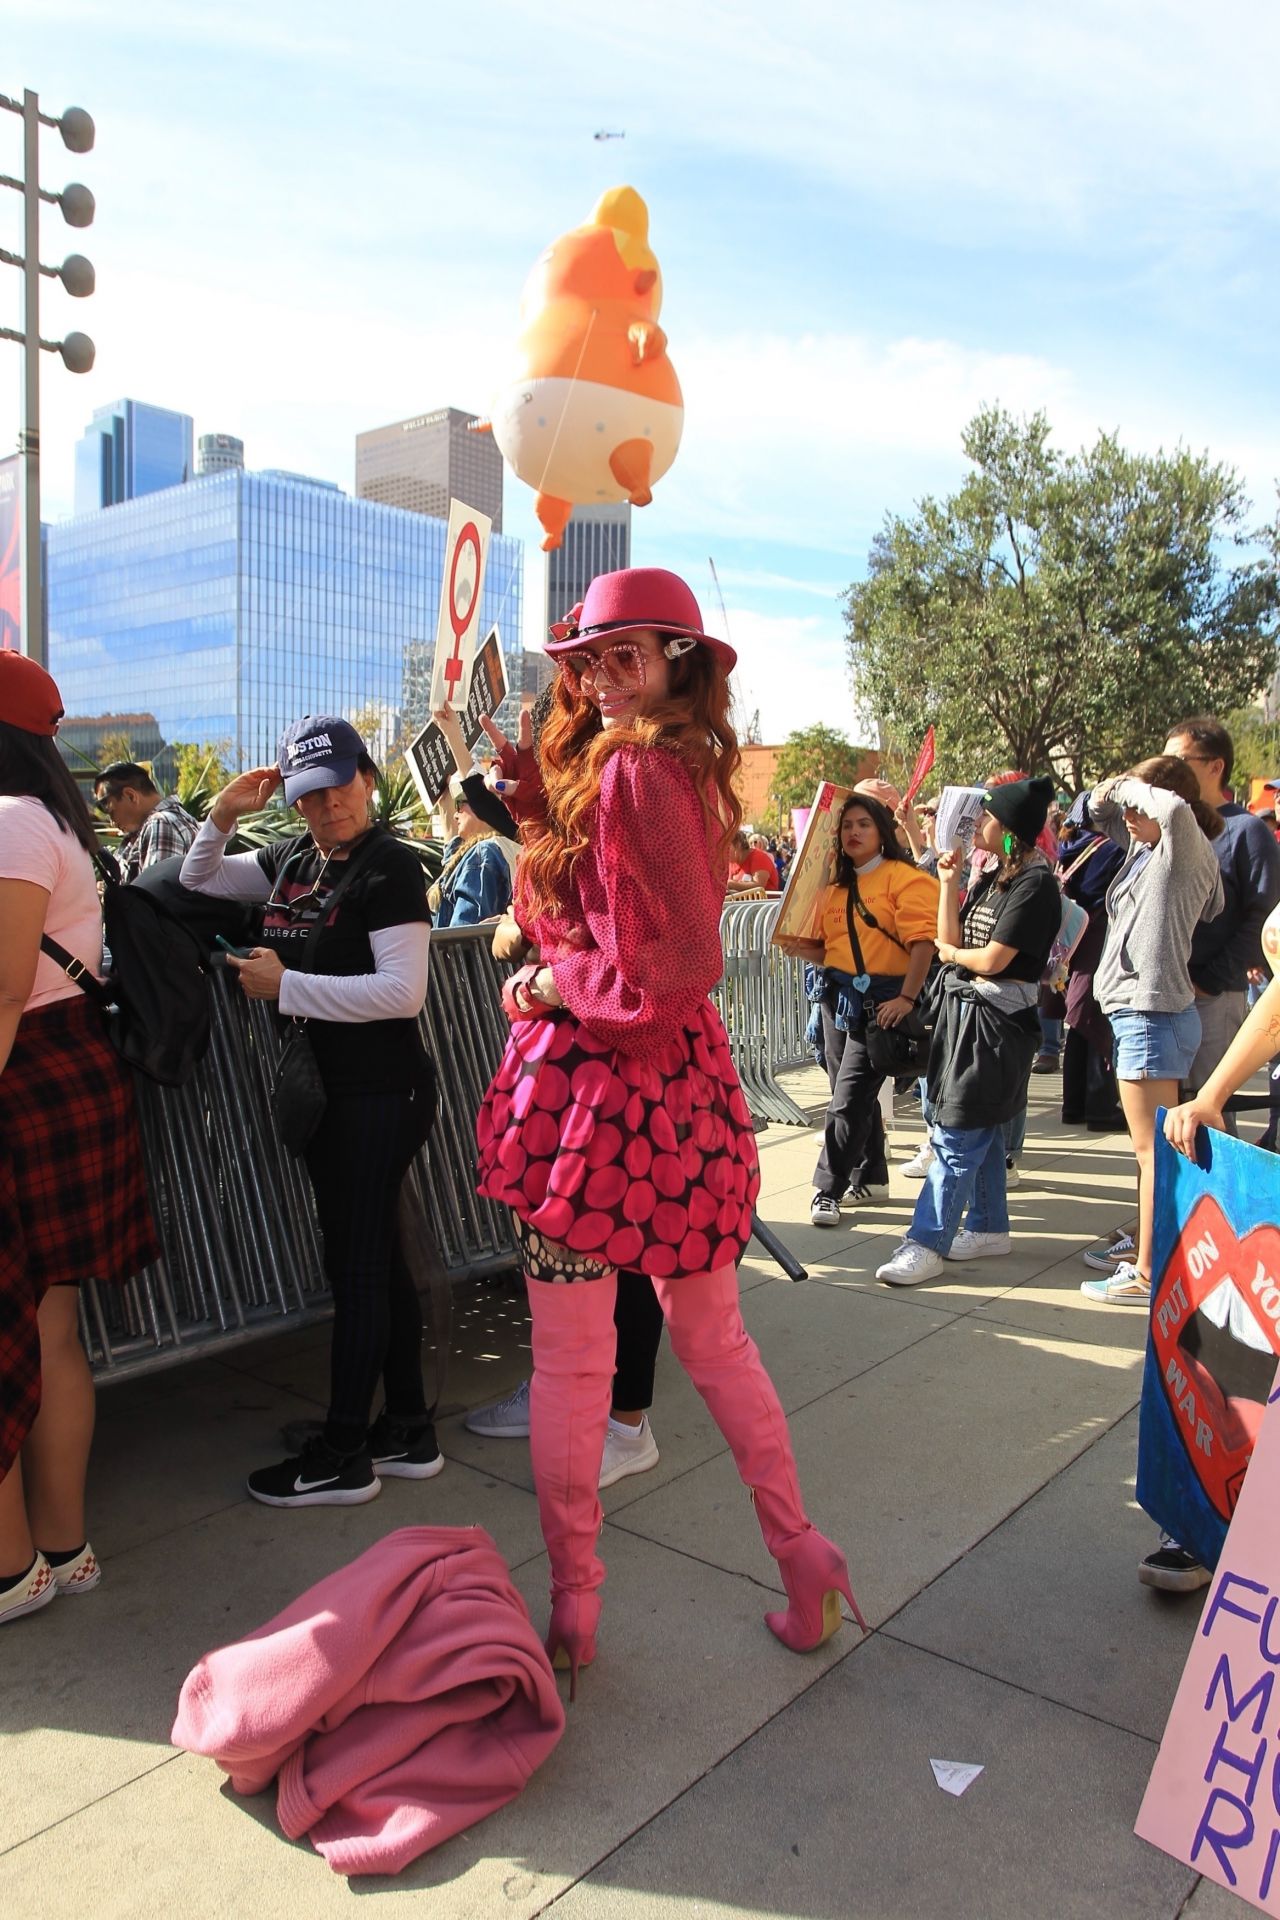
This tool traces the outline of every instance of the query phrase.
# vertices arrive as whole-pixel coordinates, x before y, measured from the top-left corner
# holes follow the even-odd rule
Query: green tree
[[[822,723],[815,723],[788,736],[780,752],[771,787],[770,798],[786,815],[792,807],[808,806],[817,787],[824,780],[851,788],[860,777],[860,764],[866,750],[853,745],[844,734]]]
[[[180,803],[197,818],[203,819],[217,794],[232,776],[229,763],[230,741],[225,740],[212,743],[173,743],[171,748],[174,768],[173,790]]]
[[[923,499],[910,517],[889,516],[871,551],[868,576],[846,594],[848,647],[858,697],[898,742],[919,741],[930,722],[937,726],[938,778],[976,779],[1002,765],[1049,769],[1075,788],[1159,749],[1171,722],[1193,711],[1230,711],[1248,704],[1275,672],[1278,594],[1275,540],[1262,558],[1248,529],[1249,506],[1235,472],[1184,450],[1151,456],[1128,454],[1110,434],[1073,456],[1056,452],[1044,414],[1020,422],[994,407],[977,414],[962,438],[972,468],[954,496]]]
[[[119,763],[137,763],[137,759],[130,736],[122,731],[105,735],[100,742],[98,766],[106,766]]]
[[[1225,723],[1231,735],[1235,752],[1233,774],[1233,787],[1238,799],[1247,801],[1250,781],[1255,778],[1272,778],[1280,776],[1280,719],[1267,719],[1261,708],[1251,707],[1225,716]]]

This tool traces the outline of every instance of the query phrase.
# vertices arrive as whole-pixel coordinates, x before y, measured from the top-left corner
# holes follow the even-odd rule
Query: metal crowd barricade
[[[778,1083],[777,1073],[806,1063],[812,1057],[803,1040],[810,1010],[804,995],[803,965],[770,944],[781,902],[776,898],[727,901],[721,924],[726,973],[713,996],[724,1020],[739,1077],[752,1113],[771,1121],[807,1127],[808,1116]]]
[[[122,1289],[90,1283],[82,1291],[80,1327],[98,1378],[130,1377],[331,1313],[310,1187],[303,1164],[283,1151],[272,1122],[269,1092],[279,1045],[276,1017],[264,1003],[248,1001],[220,970],[211,973],[212,1041],[206,1057],[187,1086],[166,1090],[139,1078],[138,1102],[148,1180],[164,1257]],[[507,968],[492,958],[488,926],[434,931],[423,1025],[426,1042],[439,1070],[441,1116],[412,1172],[443,1270],[453,1278],[513,1266],[516,1258],[509,1211],[476,1195],[474,1168],[474,1119],[506,1039],[499,994]],[[722,919],[726,973],[715,995],[751,1110],[771,1120],[807,1125],[807,1117],[776,1083],[775,1073],[805,1060],[802,969],[768,945],[778,907],[777,899],[729,903]]]

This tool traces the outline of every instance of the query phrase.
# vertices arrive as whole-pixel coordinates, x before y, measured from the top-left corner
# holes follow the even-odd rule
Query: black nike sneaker
[[[347,1454],[336,1451],[319,1435],[307,1441],[299,1454],[270,1467],[252,1472],[246,1483],[249,1494],[259,1502],[276,1507],[300,1507],[318,1505],[358,1505],[373,1500],[382,1489],[367,1445]]]
[[[433,1424],[429,1418],[402,1424],[389,1415],[384,1408],[369,1430],[369,1451],[375,1473],[385,1476],[422,1480],[434,1477],[442,1471],[445,1463],[437,1443]]]

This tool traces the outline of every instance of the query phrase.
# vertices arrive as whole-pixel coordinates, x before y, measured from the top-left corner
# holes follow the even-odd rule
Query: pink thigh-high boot
[[[741,1478],[752,1494],[765,1543],[778,1564],[789,1602],[787,1613],[766,1613],[766,1625],[793,1651],[809,1651],[830,1637],[842,1622],[838,1598],[843,1593],[864,1633],[867,1627],[852,1593],[846,1561],[838,1548],[811,1525],[804,1511],[785,1414],[773,1384],[741,1319],[736,1267],[726,1266],[710,1272],[654,1281],[674,1349],[731,1448]]]
[[[555,1665],[571,1670],[570,1698],[574,1698],[578,1668],[594,1659],[604,1568],[595,1551],[603,1515],[597,1490],[609,1411],[616,1353],[615,1306],[616,1274],[568,1282],[528,1278],[534,1368],[530,1396],[530,1449],[542,1530],[550,1558],[552,1609],[546,1648]]]

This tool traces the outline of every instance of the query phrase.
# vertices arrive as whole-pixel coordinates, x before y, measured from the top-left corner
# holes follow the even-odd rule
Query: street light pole
[[[94,198],[87,188],[74,182],[57,194],[39,187],[39,131],[41,124],[57,128],[67,149],[78,154],[92,150],[96,133],[91,117],[80,108],[68,108],[60,118],[40,113],[38,95],[27,88],[20,103],[0,93],[0,108],[21,117],[23,124],[23,178],[0,175],[0,185],[22,192],[24,204],[24,244],[21,258],[0,247],[0,262],[21,268],[23,276],[23,330],[0,327],[0,337],[15,340],[23,349],[23,392],[19,447],[22,463],[21,511],[20,642],[25,654],[47,666],[40,512],[40,464],[39,382],[41,349],[58,352],[70,372],[86,373],[93,365],[95,347],[86,335],[72,331],[62,341],[42,340],[39,329],[39,284],[41,272],[61,280],[66,291],[76,299],[94,291],[94,269],[81,255],[69,255],[61,267],[42,267],[39,257],[39,204],[42,199],[58,205],[68,226],[86,227],[94,220]]]
[[[40,502],[40,430],[39,407],[40,347],[39,312],[39,114],[37,94],[29,89],[23,93],[23,165],[24,195],[23,298],[24,365],[19,447],[23,463],[20,509],[22,519],[20,624],[22,649],[31,658],[47,668]]]

